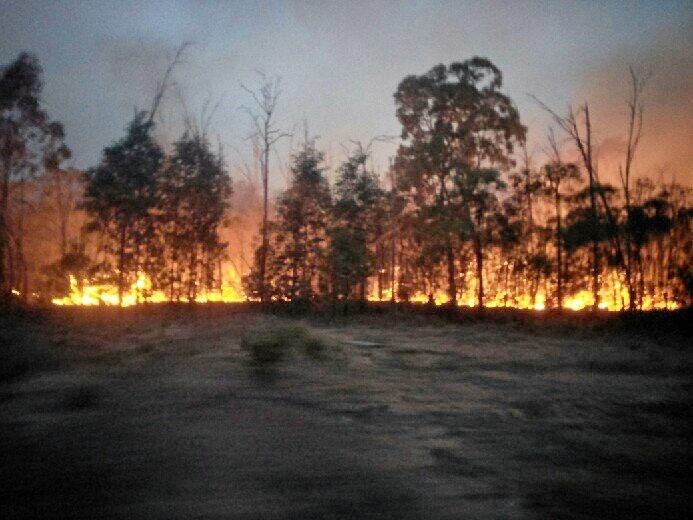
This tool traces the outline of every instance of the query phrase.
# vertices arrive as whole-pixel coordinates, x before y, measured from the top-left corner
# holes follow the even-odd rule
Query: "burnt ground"
[[[331,318],[323,316],[274,317],[220,307],[172,308],[164,307],[133,309],[58,309],[0,314],[0,411],[2,518],[232,518],[245,519],[432,518],[690,518],[691,350],[690,313],[629,321],[580,317],[447,320],[441,317],[402,313]],[[276,363],[259,366],[241,346],[241,337],[252,337],[264,330],[296,331],[296,324],[319,342],[319,350],[292,348]]]

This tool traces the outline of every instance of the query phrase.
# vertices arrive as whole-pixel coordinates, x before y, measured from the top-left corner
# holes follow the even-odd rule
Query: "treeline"
[[[593,154],[593,138],[588,105],[563,117],[550,112],[577,150],[580,163],[563,160],[557,138],[550,133],[548,160],[533,168],[525,150],[526,130],[512,101],[502,91],[502,74],[488,59],[474,58],[463,62],[436,66],[424,75],[404,78],[395,94],[397,116],[402,126],[402,141],[389,173],[389,189],[368,166],[368,151],[360,147],[338,168],[335,186],[328,186],[320,152],[309,142],[293,157],[290,185],[277,199],[276,216],[269,227],[268,266],[263,272],[258,263],[245,280],[248,296],[297,301],[350,298],[407,301],[411,300],[480,306],[543,307],[644,308],[689,305],[693,287],[690,188],[674,183],[656,183],[646,177],[632,181],[632,169],[642,128],[642,78],[631,71],[630,121],[620,188],[599,180]]]
[[[161,82],[151,109],[136,114],[121,139],[104,149],[100,164],[83,173],[60,169],[60,162],[69,156],[60,124],[48,122],[48,117],[39,107],[41,69],[35,57],[23,53],[15,62],[3,69],[0,85],[3,113],[1,138],[3,166],[0,281],[5,295],[11,291],[28,297],[27,266],[23,244],[29,237],[23,224],[33,212],[42,215],[45,227],[51,229],[51,218],[58,217],[60,233],[60,257],[54,262],[43,264],[42,274],[47,283],[33,285],[35,297],[43,290],[48,297],[67,290],[68,273],[81,283],[111,284],[117,288],[119,301],[128,289],[139,282],[138,297],[144,301],[156,290],[164,291],[168,299],[194,301],[198,294],[222,286],[220,265],[227,249],[219,234],[231,196],[231,182],[220,150],[214,150],[203,128],[188,120],[184,133],[167,154],[154,137],[155,119],[172,67]],[[81,228],[77,237],[68,238],[69,220],[76,217]],[[92,251],[86,251],[87,235],[94,237]]]
[[[220,263],[224,256],[225,246],[219,235],[231,189],[231,183],[220,154],[213,151],[204,133],[190,128],[174,145],[171,153],[165,154],[151,135],[153,124],[152,113],[140,112],[134,118],[125,137],[104,150],[102,163],[88,171],[83,206],[90,218],[86,229],[98,233],[103,240],[95,272],[117,285],[119,297],[136,281],[139,273],[145,273],[152,282],[151,287],[142,287],[141,296],[144,301],[152,290],[162,289],[170,301],[194,301],[199,293],[222,287]]]
[[[548,135],[545,159],[535,164],[526,149],[526,129],[512,100],[503,91],[502,73],[487,59],[474,59],[435,67],[425,74],[403,78],[394,95],[396,114],[402,128],[401,143],[383,179],[371,166],[369,146],[356,145],[337,168],[331,185],[322,154],[309,136],[291,157],[289,185],[274,200],[269,196],[270,148],[284,134],[274,127],[272,120],[279,94],[279,82],[266,81],[253,96],[260,113],[253,115],[262,185],[262,216],[253,259],[249,259],[243,282],[246,298],[303,302],[367,299],[531,308],[651,308],[690,305],[693,285],[690,187],[634,176],[634,164],[642,130],[644,77],[632,72],[623,162],[618,172],[619,185],[608,184],[599,177],[589,105],[560,116],[546,107],[561,133]],[[0,81],[2,188],[0,231],[0,280],[5,296],[13,290],[25,298],[32,289],[39,298],[65,293],[68,273],[80,282],[117,286],[119,296],[146,276],[137,293],[142,302],[157,290],[172,301],[193,301],[201,294],[220,289],[225,281],[221,266],[230,249],[219,232],[229,223],[231,180],[220,149],[212,148],[204,128],[188,123],[182,136],[166,150],[154,137],[155,117],[178,54],[160,84],[151,108],[136,114],[122,138],[104,149],[100,163],[83,174],[59,167],[70,151],[63,144],[63,130],[40,109],[40,68],[34,57],[24,54],[2,70]],[[59,244],[59,258],[42,263],[43,285],[27,283],[26,245],[32,237],[27,217],[33,212],[55,215],[46,226],[57,231],[46,240]],[[38,252],[45,240],[33,240]]]

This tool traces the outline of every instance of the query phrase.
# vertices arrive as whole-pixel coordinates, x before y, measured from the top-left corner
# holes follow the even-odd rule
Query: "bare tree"
[[[165,94],[171,84],[172,75],[176,67],[182,63],[183,54],[188,47],[193,44],[190,42],[183,42],[178,48],[172,60],[169,64],[161,80],[157,81],[155,93],[152,103],[152,105],[148,113],[148,123],[152,123],[156,115]]]
[[[255,133],[260,139],[262,146],[262,154],[260,159],[263,189],[263,207],[261,231],[262,242],[259,254],[259,264],[258,269],[259,275],[260,301],[265,302],[267,298],[266,283],[266,274],[267,254],[269,245],[268,234],[268,196],[269,174],[269,160],[270,150],[281,138],[290,136],[290,133],[281,131],[275,127],[273,119],[278,99],[281,93],[280,77],[270,78],[260,72],[260,84],[256,92],[241,83],[241,87],[252,96],[255,104],[255,109],[244,107],[250,116],[253,124]]]
[[[578,168],[572,163],[563,163],[555,134],[551,128],[547,137],[549,145],[550,162],[543,168],[546,181],[546,194],[553,199],[556,223],[555,243],[556,251],[556,277],[557,281],[556,294],[556,306],[559,310],[563,308],[564,292],[564,273],[562,215],[562,204],[563,196],[561,192],[562,185],[567,181],[578,180],[580,177]]]
[[[600,302],[599,289],[600,285],[599,278],[601,263],[599,245],[599,212],[597,204],[598,195],[604,207],[609,224],[614,227],[616,222],[603,189],[600,184],[598,177],[592,139],[592,130],[589,107],[587,101],[576,111],[569,105],[567,116],[560,116],[537,98],[535,96],[531,96],[543,109],[551,115],[554,120],[573,142],[579,152],[585,169],[588,175],[589,185],[589,196],[592,226],[591,240],[592,244],[592,257],[591,261],[592,277],[593,310],[597,310]],[[620,244],[616,238],[614,245],[615,249],[620,253]]]
[[[631,65],[629,69],[631,84],[630,96],[627,101],[629,117],[628,124],[628,135],[625,153],[625,164],[619,167],[619,174],[624,195],[626,210],[626,223],[624,236],[626,253],[625,258],[625,271],[629,297],[629,309],[634,311],[636,304],[636,289],[633,277],[633,271],[634,255],[632,243],[632,206],[630,190],[630,183],[633,164],[642,133],[644,106],[642,100],[642,95],[648,76],[643,71],[638,72]]]

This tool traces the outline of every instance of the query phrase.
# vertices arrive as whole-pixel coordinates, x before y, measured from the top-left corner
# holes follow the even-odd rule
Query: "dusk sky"
[[[351,139],[366,142],[375,136],[400,134],[392,95],[403,76],[424,73],[433,66],[478,55],[490,58],[503,72],[506,92],[514,99],[530,132],[530,149],[540,161],[540,145],[550,121],[527,95],[532,93],[557,110],[588,99],[594,106],[598,138],[603,144],[605,165],[624,131],[628,64],[642,65],[653,74],[648,87],[644,142],[637,170],[650,175],[662,170],[690,183],[693,81],[693,5],[689,2],[441,2],[425,1],[403,2],[99,2],[3,1],[0,19],[0,63],[7,64],[25,49],[37,54],[44,68],[44,101],[52,117],[64,123],[75,166],[84,169],[97,163],[103,146],[122,136],[135,107],[148,107],[157,81],[180,42],[193,42],[176,74],[177,87],[166,102],[162,134],[171,139],[178,133],[177,118],[183,104],[196,117],[206,99],[219,104],[211,124],[211,133],[224,144],[231,166],[249,151],[250,120],[240,107],[252,101],[239,84],[257,85],[256,69],[282,78],[283,91],[276,118],[281,129],[299,128],[304,118],[333,166],[344,157],[343,147]],[[396,144],[377,143],[374,152],[375,165],[382,171]],[[278,150],[278,158],[285,163],[292,143],[287,140]]]

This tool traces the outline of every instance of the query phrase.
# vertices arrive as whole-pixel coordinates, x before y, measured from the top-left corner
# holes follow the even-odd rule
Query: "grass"
[[[11,311],[0,313],[0,383],[17,379],[35,372],[57,368],[60,364],[60,357],[56,351],[51,345],[43,330],[40,318],[22,309],[16,309]]]
[[[685,517],[690,451],[690,310],[667,314],[607,315],[500,312],[444,314],[419,308],[375,308],[351,315],[267,313],[242,304],[127,308],[52,308],[0,314],[0,372],[14,380],[0,386],[0,434],[9,457],[0,472],[14,517],[45,518],[123,516],[125,503],[132,517],[169,518],[174,510],[179,516],[329,518],[405,518],[419,518],[434,505],[444,512],[424,515],[430,518],[524,518],[529,517],[614,518],[627,511],[634,518]]]

